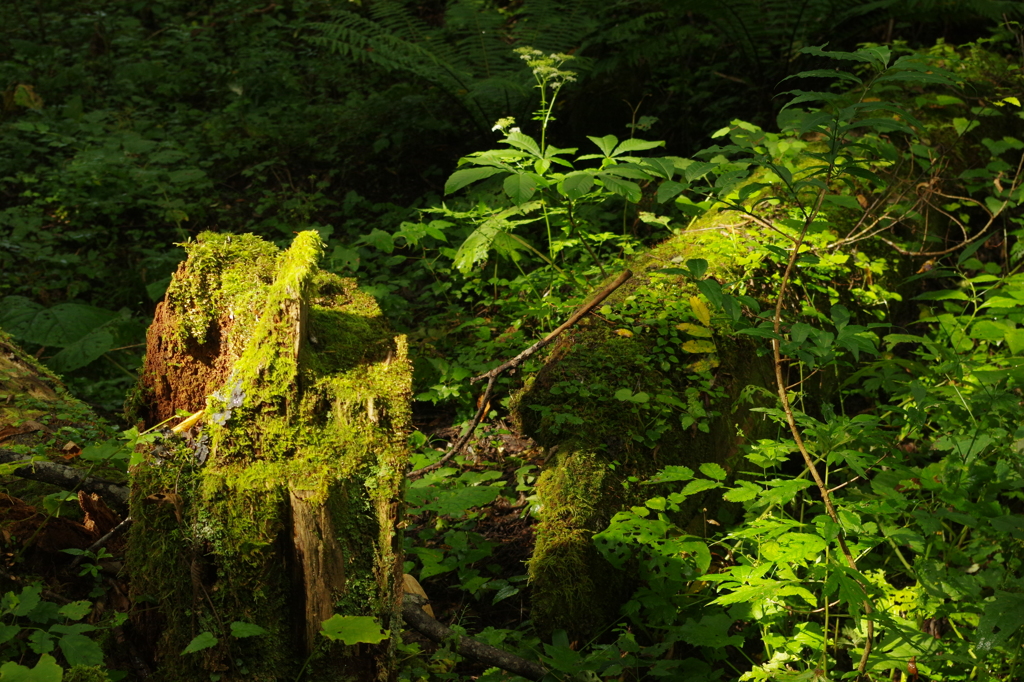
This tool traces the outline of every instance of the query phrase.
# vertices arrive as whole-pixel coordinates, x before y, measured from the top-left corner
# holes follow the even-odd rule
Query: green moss
[[[222,314],[226,314],[237,324],[244,328],[251,326],[258,315],[265,289],[275,275],[279,252],[275,246],[252,234],[233,235],[206,232],[198,236],[196,241],[183,244],[188,257],[168,288],[166,299],[182,323],[177,338],[183,342],[190,338],[200,343],[204,343],[211,324]],[[243,330],[242,337],[249,336]]]
[[[87,666],[77,665],[64,672],[63,682],[110,682],[110,678],[104,670],[99,666]]]
[[[701,219],[686,231],[636,258],[630,266],[635,276],[609,298],[601,313],[603,320],[590,319],[562,335],[546,364],[512,401],[518,425],[546,447],[555,449],[555,457],[536,486],[541,509],[535,550],[528,567],[533,591],[533,620],[543,632],[559,627],[582,637],[608,624],[631,591],[632,576],[612,569],[593,548],[591,536],[605,528],[616,510],[644,502],[646,491],[629,482],[645,478],[667,464],[696,467],[710,461],[726,464],[736,450],[734,421],[744,415],[730,413],[729,406],[747,383],[769,384],[770,363],[758,356],[753,342],[728,337],[712,322],[716,352],[684,352],[684,344],[697,338],[679,330],[683,324],[709,329],[690,302],[700,292],[688,276],[658,274],[657,270],[683,267],[687,259],[702,258],[708,261],[708,274],[723,282],[734,281],[757,262],[755,244],[766,237],[742,223],[736,214],[712,214]]]

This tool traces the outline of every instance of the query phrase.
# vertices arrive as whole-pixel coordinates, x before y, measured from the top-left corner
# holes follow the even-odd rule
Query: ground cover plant
[[[791,90],[744,121],[725,101],[705,150],[682,149],[633,103],[619,121],[587,119],[586,105],[605,75],[622,68],[627,52],[610,56],[525,29],[541,7],[473,9],[468,3],[446,4],[441,16],[400,4],[375,3],[363,14],[303,3],[252,9],[218,2],[187,10],[167,1],[130,14],[73,14],[63,34],[51,28],[62,9],[9,24],[19,40],[5,57],[3,212],[0,327],[72,379],[72,387],[111,411],[135,376],[141,332],[181,253],[164,247],[205,223],[287,242],[298,229],[316,228],[327,243],[324,267],[353,275],[411,335],[420,429],[412,434],[413,470],[435,465],[475,412],[485,417],[469,449],[409,481],[406,571],[420,578],[440,617],[464,632],[546,666],[551,679],[893,679],[1015,679],[1021,647],[1020,350],[1021,169],[1019,32],[1012,21],[970,45],[806,47],[807,21],[786,48],[807,70],[773,91]],[[722,339],[747,338],[769,359],[780,391],[748,390],[764,429],[735,460],[617,479],[633,500],[592,537],[594,550],[634,582],[615,617],[584,634],[545,630],[530,622],[531,585],[526,568],[534,524],[546,514],[535,484],[558,454],[532,445],[508,418],[521,377],[504,377],[489,404],[477,405],[478,387],[468,383],[565,320],[581,299],[651,245],[718,215],[759,230],[728,279],[698,254],[664,263],[649,276],[683,297],[644,295],[598,311],[615,336],[649,344],[649,372],[693,376],[697,390],[681,393],[668,382],[649,392],[624,383],[562,387],[566,400],[604,401],[631,418],[624,436],[649,451],[680,431],[703,431],[722,413],[715,376]],[[88,599],[61,603],[52,589],[67,573],[41,574],[50,586],[10,583],[4,603],[5,674],[36,679],[137,675],[127,658],[87,673],[123,632],[118,616],[99,617],[103,556],[76,565]],[[401,679],[511,679],[462,658],[454,641],[439,645],[405,634]],[[594,29],[592,45],[626,43],[653,19],[655,7],[618,32]],[[407,155],[422,185],[373,194]],[[576,411],[538,405],[537,413],[566,433],[589,426]],[[124,466],[138,433],[87,452]],[[324,638],[367,643],[365,624],[331,622]],[[460,44],[472,20],[517,42]],[[70,514],[65,492],[48,497],[47,514]],[[259,624],[234,623],[230,637],[262,636]],[[438,115],[437,101],[460,101],[458,121]],[[218,642],[204,631],[183,655],[193,656]],[[494,57],[494,72],[475,73],[474,53]],[[375,130],[393,100],[408,112]],[[386,75],[412,72],[421,90]],[[7,576],[31,580],[13,560]],[[773,56],[746,56],[767,70]],[[61,64],[82,61],[74,78]],[[428,45],[456,41],[458,51]],[[336,120],[354,123],[338,136]]]

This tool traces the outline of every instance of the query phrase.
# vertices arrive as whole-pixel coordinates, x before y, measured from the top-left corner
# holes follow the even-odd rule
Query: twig
[[[506,370],[514,370],[534,353],[550,343],[562,333],[573,326],[588,313],[596,307],[625,282],[631,278],[633,273],[627,269],[589,301],[578,309],[567,321],[543,338],[510,360],[484,374],[471,379],[471,384],[486,378],[488,382],[485,390],[479,402],[479,407],[470,425],[453,447],[438,461],[409,473],[408,477],[418,476],[441,466],[457,454],[469,441],[487,409],[496,379]]]
[[[112,539],[117,535],[126,530],[133,520],[130,516],[127,517],[111,530],[100,538],[86,549],[83,554],[78,555],[71,564],[70,568],[76,568],[83,560],[85,553],[92,553],[105,546]]]
[[[457,653],[471,657],[486,664],[497,667],[530,680],[540,680],[548,674],[548,670],[541,664],[479,642],[469,637],[461,636],[428,615],[421,607],[428,601],[420,595],[405,593],[402,612],[405,623],[436,643],[453,642],[453,650]]]

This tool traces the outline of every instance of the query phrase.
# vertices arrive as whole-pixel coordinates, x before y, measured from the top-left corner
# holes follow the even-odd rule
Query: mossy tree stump
[[[394,677],[394,637],[378,644],[332,645],[319,636],[322,621],[334,615],[371,616],[387,631],[400,632],[401,546],[397,526],[405,464],[411,378],[405,339],[391,332],[372,298],[358,291],[354,282],[317,270],[322,245],[316,232],[303,232],[285,252],[253,236],[205,234],[186,246],[188,258],[179,268],[149,330],[147,358],[135,405],[147,428],[174,418],[176,413],[203,411],[199,426],[155,444],[133,470],[131,510],[135,523],[129,538],[128,563],[136,605],[135,627],[149,646],[160,680],[176,680],[263,680],[294,679],[311,653],[306,680],[385,680]],[[194,653],[180,654],[202,632],[216,636],[217,644]],[[267,633],[245,637],[234,623],[252,623]]]

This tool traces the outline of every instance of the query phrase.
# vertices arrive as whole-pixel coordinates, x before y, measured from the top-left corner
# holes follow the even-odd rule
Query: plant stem
[[[789,399],[783,369],[783,361],[778,337],[781,333],[782,312],[787,285],[791,280],[794,268],[807,233],[819,213],[827,191],[823,188],[819,193],[811,212],[805,212],[805,219],[794,245],[781,281],[773,318],[773,330],[776,336],[772,341],[773,361],[778,393],[790,430],[807,469],[814,480],[824,503],[827,514],[840,528],[840,532],[837,536],[838,543],[849,567],[856,571],[856,562],[842,534],[841,525],[830,494],[802,438],[802,433],[796,422],[792,405]],[[863,653],[857,669],[859,676],[863,676],[872,646],[873,622],[868,619],[866,630],[866,641]],[[865,597],[862,604],[865,614],[871,614],[873,610],[865,590]],[[832,173],[833,168],[830,164],[828,176]]]

